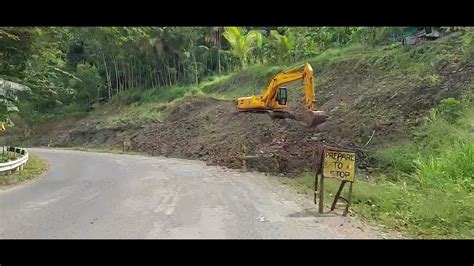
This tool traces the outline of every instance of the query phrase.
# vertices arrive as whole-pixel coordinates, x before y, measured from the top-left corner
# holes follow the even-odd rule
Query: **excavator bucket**
[[[299,120],[303,121],[308,127],[315,127],[325,122],[327,122],[326,121],[328,117],[323,111],[310,111],[308,110],[302,114],[302,116]]]

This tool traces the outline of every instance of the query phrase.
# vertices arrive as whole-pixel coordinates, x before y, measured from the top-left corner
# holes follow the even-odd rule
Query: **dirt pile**
[[[300,171],[311,167],[314,153],[320,143],[315,134],[316,130],[307,128],[301,123],[293,120],[285,119],[272,120],[267,114],[257,113],[239,113],[236,109],[233,102],[218,100],[206,97],[200,97],[182,104],[171,110],[165,121],[153,129],[138,135],[131,140],[134,149],[154,155],[159,155],[204,160],[214,164],[224,165],[228,167],[237,168],[245,167],[261,171],[286,173],[294,171]]]

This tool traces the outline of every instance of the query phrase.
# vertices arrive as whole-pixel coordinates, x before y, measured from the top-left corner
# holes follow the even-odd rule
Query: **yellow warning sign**
[[[335,151],[329,150],[324,150],[324,154],[323,173],[324,177],[330,177],[351,182],[354,182],[355,170],[355,153]]]

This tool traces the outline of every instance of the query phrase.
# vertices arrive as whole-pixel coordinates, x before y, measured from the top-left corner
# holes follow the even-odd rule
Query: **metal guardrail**
[[[23,170],[24,165],[27,163],[29,157],[28,153],[26,149],[8,146],[7,147],[3,147],[3,153],[7,152],[7,153],[11,152],[17,156],[19,157],[15,159],[15,160],[3,163],[0,163],[0,173],[4,173],[5,171],[8,175],[9,174],[13,171],[19,170]]]

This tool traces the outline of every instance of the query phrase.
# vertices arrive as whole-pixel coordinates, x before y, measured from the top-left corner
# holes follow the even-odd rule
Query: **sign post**
[[[326,146],[322,146],[319,153],[319,157],[317,163],[315,179],[314,201],[316,205],[317,194],[319,194],[319,213],[323,213],[324,209],[324,178],[328,177],[340,180],[342,180],[331,207],[331,212],[335,209],[338,199],[344,199],[347,203],[343,216],[347,216],[352,199],[352,188],[355,177],[355,160],[356,156],[354,152],[349,150]],[[341,197],[341,193],[344,187],[347,182],[349,182],[349,186],[348,199]],[[318,178],[319,174],[322,177]]]

